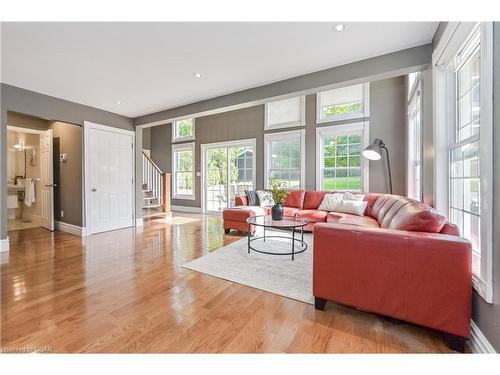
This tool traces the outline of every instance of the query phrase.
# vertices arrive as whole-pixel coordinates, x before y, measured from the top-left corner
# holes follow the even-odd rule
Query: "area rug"
[[[307,250],[295,256],[295,260],[291,261],[291,256],[262,254],[252,251],[248,255],[247,241],[246,237],[233,243],[217,249],[204,256],[183,265],[182,267],[223,279],[311,304],[315,303],[312,292],[312,256],[313,252],[312,235],[308,233],[304,235],[304,241],[308,244]],[[276,251],[291,252],[291,241],[287,240],[266,238],[266,242],[258,241],[251,244],[259,250]],[[275,234],[288,236],[290,233],[265,231],[267,236]]]

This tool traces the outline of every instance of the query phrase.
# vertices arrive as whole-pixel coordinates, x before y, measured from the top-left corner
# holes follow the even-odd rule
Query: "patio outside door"
[[[254,189],[255,183],[255,140],[247,140],[243,141],[225,142],[222,143],[202,145],[203,159],[203,177],[204,183],[203,208],[204,212],[221,212],[224,208],[234,206],[235,202],[235,196],[244,194],[245,189]]]

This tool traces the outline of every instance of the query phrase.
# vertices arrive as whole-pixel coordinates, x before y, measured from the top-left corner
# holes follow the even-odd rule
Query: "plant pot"
[[[282,204],[275,204],[272,208],[271,212],[272,214],[272,219],[275,220],[279,221],[283,219],[283,217],[284,209]]]

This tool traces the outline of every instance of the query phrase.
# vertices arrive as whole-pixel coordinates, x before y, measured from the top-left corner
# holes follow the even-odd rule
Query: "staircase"
[[[162,215],[166,212],[170,211],[170,174],[164,173],[160,169],[147,154],[143,152],[143,179],[142,187],[143,199],[142,214],[143,218],[149,218]]]

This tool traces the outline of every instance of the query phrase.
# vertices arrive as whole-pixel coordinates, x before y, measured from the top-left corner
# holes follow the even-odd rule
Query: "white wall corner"
[[[495,354],[497,353],[493,347],[484,335],[476,324],[471,319],[471,337],[468,343],[469,347],[473,353],[482,354]]]
[[[5,239],[1,239],[0,242],[0,252],[8,252],[9,250],[9,239],[8,237]]]

